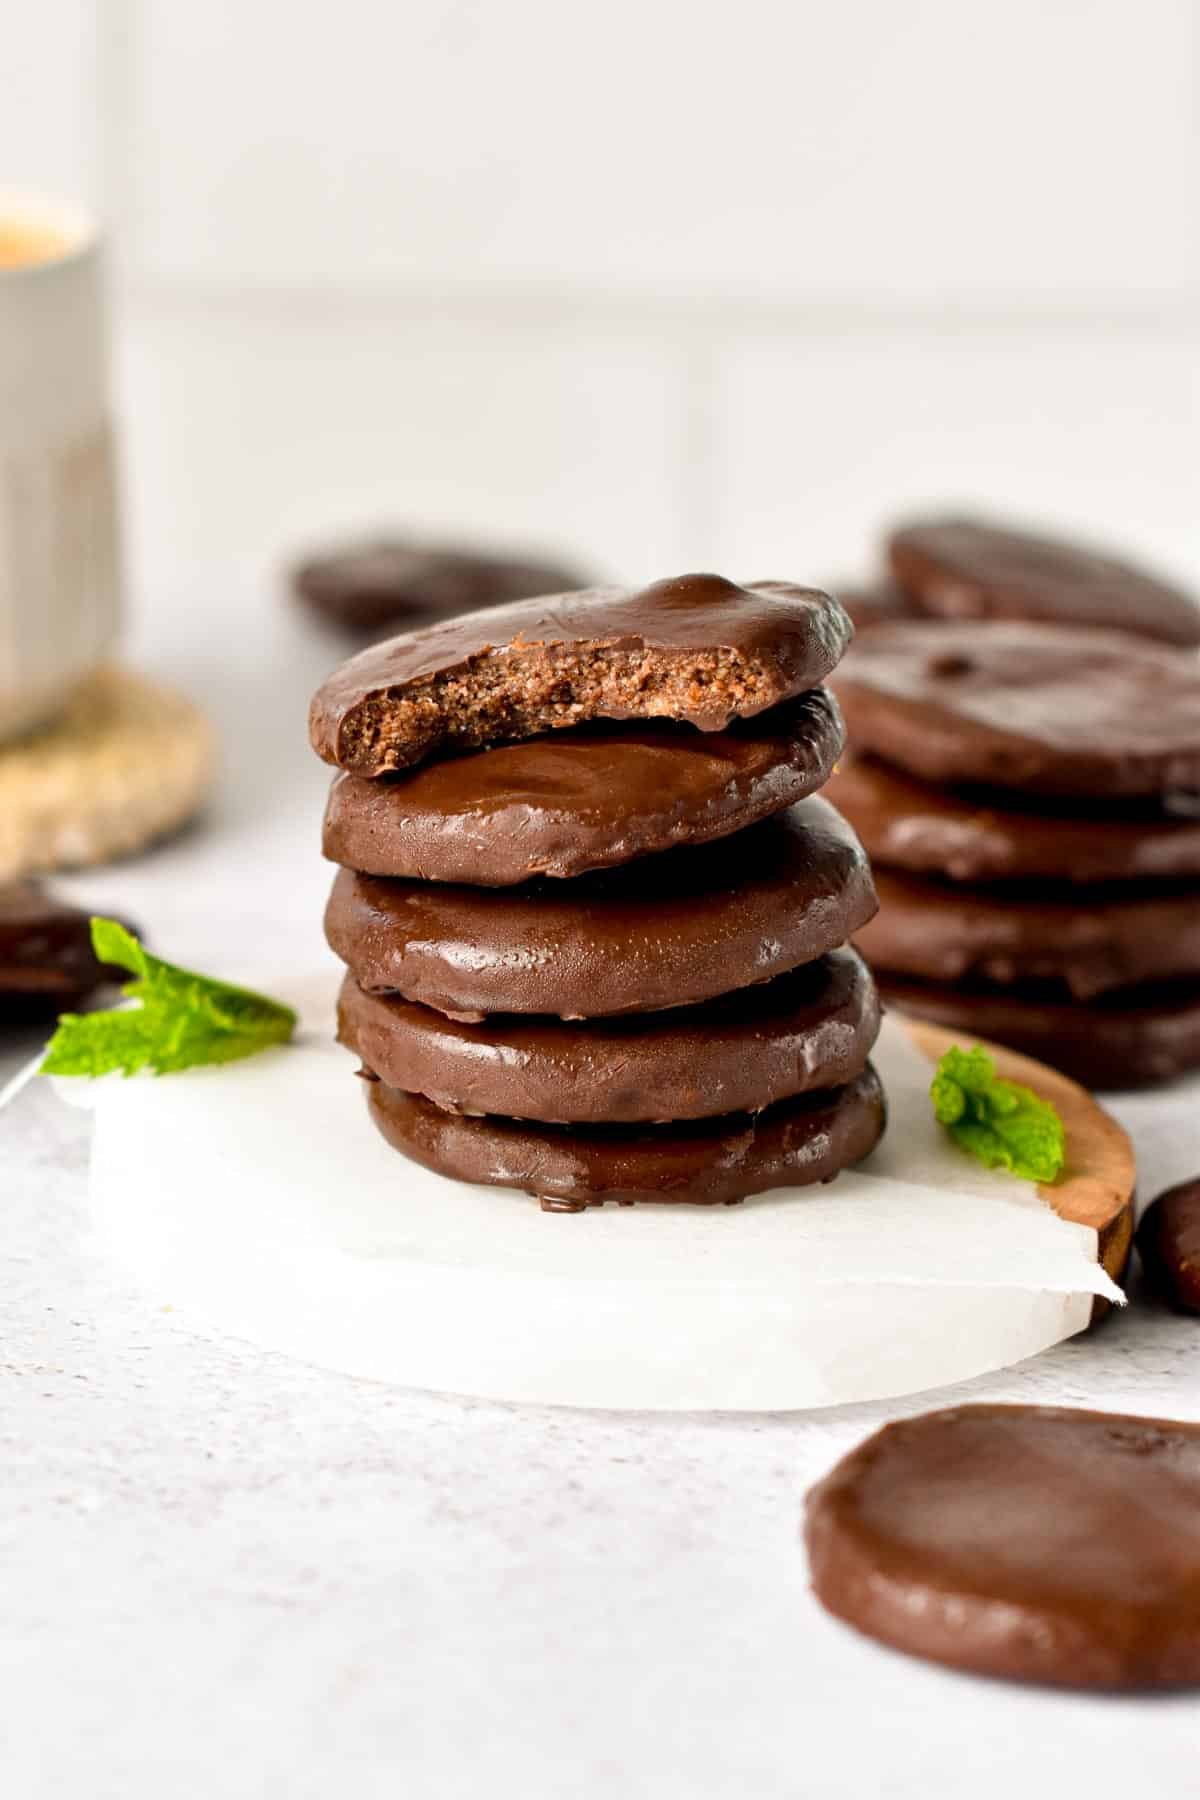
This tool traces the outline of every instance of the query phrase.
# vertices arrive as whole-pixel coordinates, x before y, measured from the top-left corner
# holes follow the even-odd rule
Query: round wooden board
[[[1134,1226],[1135,1156],[1129,1135],[1082,1086],[1042,1063],[987,1040],[904,1016],[901,1021],[912,1041],[933,1064],[953,1045],[969,1047],[979,1043],[994,1058],[998,1074],[1028,1087],[1054,1105],[1065,1125],[1067,1161],[1061,1177],[1053,1184],[1039,1184],[1039,1194],[1062,1218],[1094,1228],[1098,1235],[1098,1258],[1114,1281],[1122,1281],[1130,1253]],[[1093,1319],[1107,1311],[1108,1301],[1097,1299]]]
[[[80,683],[58,718],[34,734],[0,746],[0,880],[12,880],[57,869],[88,866],[131,854],[189,822],[205,800],[214,775],[214,733],[203,715],[190,701],[154,680],[115,665],[97,670]]]

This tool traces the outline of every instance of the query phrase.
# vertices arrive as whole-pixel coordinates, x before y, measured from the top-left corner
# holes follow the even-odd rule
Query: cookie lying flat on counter
[[[51,896],[39,883],[20,882],[0,886],[0,1024],[40,1021],[77,1008],[100,988],[129,979],[124,971],[103,966],[93,953],[89,912]]]
[[[884,624],[862,635],[833,682],[856,752],[873,754],[926,781],[1089,798],[1200,792],[1200,658],[1123,634],[1044,624],[981,621]]]
[[[892,573],[902,590],[913,596],[919,610],[954,619],[1037,620],[1124,630],[1182,646],[1200,646],[1200,606],[1192,595],[1128,563],[1072,542],[973,519],[942,518],[911,522],[892,531],[886,544]]]
[[[699,843],[733,834],[815,791],[825,783],[845,743],[838,704],[825,689],[816,689],[751,721],[738,721],[721,733],[705,733],[668,721],[638,726],[585,726],[440,761],[391,778],[369,779],[343,772],[332,783],[324,821],[323,852],[332,861],[366,873],[505,887],[541,874],[564,879],[688,843]]]
[[[792,972],[699,1006],[575,1022],[505,1013],[467,1024],[398,996],[367,994],[347,973],[339,1000],[338,1036],[384,1084],[425,1096],[443,1110],[555,1122],[609,1123],[656,1122],[754,1112],[801,1092],[842,1086],[861,1072],[879,1032],[880,1012],[875,987],[862,961],[851,950],[839,950]]]
[[[1035,810],[1010,794],[933,787],[871,757],[843,756],[824,793],[851,820],[871,858],[888,867],[965,882],[1047,881],[1064,884],[1087,884],[1200,876],[1200,803],[1135,802],[1124,807],[1108,802],[1086,812],[1050,804]]]
[[[883,1132],[886,1108],[878,1078],[870,1064],[848,1086],[787,1099],[759,1114],[644,1127],[539,1125],[506,1118],[464,1116],[444,1111],[425,1099],[372,1081],[369,1086],[369,1106],[378,1129],[393,1146],[428,1167],[462,1181],[522,1189],[539,1197],[544,1211],[582,1211],[587,1205],[654,1203],[728,1204],[777,1187],[796,1187],[827,1181],[871,1152]]]
[[[584,587],[585,579],[579,572],[553,563],[447,547],[391,536],[379,536],[346,543],[303,561],[291,572],[293,591],[319,617],[352,633],[377,632],[391,627],[412,629],[477,609]]]
[[[1137,1228],[1136,1244],[1148,1280],[1181,1311],[1200,1314],[1200,1182],[1199,1178],[1176,1185],[1156,1198],[1146,1210]]]
[[[1200,1683],[1200,1425],[1050,1407],[979,1405],[926,1414],[887,1426],[847,1455],[807,1497],[806,1538],[815,1592],[825,1608],[857,1629],[903,1652],[978,1673],[1079,1688],[1138,1689]]]
[[[735,856],[725,842],[667,852],[569,883],[536,882],[515,890],[392,880],[339,871],[325,916],[328,943],[365,989],[393,991],[458,1018],[473,1020],[494,1012],[544,1013],[572,1019],[694,1004],[786,972],[838,947],[873,915],[877,905],[868,862],[853,832],[828,804],[815,796],[738,835]]]
[[[819,684],[836,664],[853,632],[841,605],[825,594],[784,583],[738,585],[708,573],[662,581],[642,590],[599,589],[522,602],[388,640],[345,662],[316,692],[310,712],[311,745],[325,761],[369,777],[412,766],[434,752],[523,738],[595,719],[677,719],[705,731],[723,731],[734,718],[754,716]]]

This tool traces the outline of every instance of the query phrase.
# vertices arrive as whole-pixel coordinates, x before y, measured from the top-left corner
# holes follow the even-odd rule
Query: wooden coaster
[[[915,1045],[935,1064],[952,1044],[968,1048],[979,1043],[993,1058],[999,1075],[1025,1085],[1054,1105],[1063,1121],[1066,1134],[1067,1163],[1056,1183],[1039,1185],[1038,1193],[1062,1218],[1093,1228],[1098,1234],[1098,1259],[1114,1281],[1121,1282],[1129,1259],[1134,1223],[1135,1155],[1128,1134],[1083,1087],[1051,1068],[1007,1048],[923,1021],[903,1017],[901,1023]],[[1109,1309],[1110,1302],[1099,1297],[1094,1303],[1093,1322]]]
[[[107,666],[82,681],[63,713],[49,727],[0,748],[0,880],[105,861],[137,851],[192,818],[209,790],[215,762],[214,738],[208,722],[194,705],[167,687],[123,669]]]

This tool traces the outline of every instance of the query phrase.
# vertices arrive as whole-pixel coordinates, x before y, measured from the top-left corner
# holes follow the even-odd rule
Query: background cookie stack
[[[885,546],[886,573],[866,583],[835,587],[858,630],[906,618],[1001,619],[1067,623],[1128,631],[1181,647],[1200,647],[1200,607],[1194,594],[1131,561],[1078,542],[979,517],[941,516],[904,522],[889,533]]]
[[[330,547],[297,563],[291,571],[291,589],[314,617],[362,644],[388,632],[409,631],[481,608],[586,586],[586,576],[561,564],[383,532]]]
[[[845,941],[877,908],[869,867],[857,838],[826,800],[815,798],[844,745],[840,712],[821,684],[846,647],[851,627],[838,603],[814,591],[769,582],[742,588],[708,574],[659,583],[638,593],[599,589],[490,609],[378,645],[343,665],[314,697],[310,723],[314,749],[338,768],[325,818],[324,851],[341,866],[325,917],[328,940],[346,965],[338,1034],[363,1060],[374,1121],[392,1144],[420,1162],[461,1179],[524,1188],[552,1210],[649,1200],[731,1202],[765,1189],[827,1179],[871,1150],[884,1126],[883,1096],[868,1058],[880,1021],[871,975]]]
[[[881,911],[854,939],[877,973],[884,996],[910,1012],[1026,1050],[1092,1086],[1121,1087],[1160,1081],[1200,1064],[1200,660],[1193,653],[1121,631],[993,618],[969,622],[902,621],[872,626],[856,645],[836,679],[856,754],[841,766],[829,790],[859,832],[876,866]]]

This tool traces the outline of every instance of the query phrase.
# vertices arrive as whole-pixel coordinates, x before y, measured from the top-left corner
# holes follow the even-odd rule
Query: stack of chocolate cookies
[[[854,939],[878,975],[884,996],[907,1011],[1014,1046],[1096,1087],[1136,1086],[1163,1080],[1200,1065],[1200,661],[1194,653],[1119,631],[1033,621],[988,619],[969,622],[910,620],[876,624],[857,643],[835,680],[855,750],[831,782],[830,793],[860,834],[876,866],[881,911]]]
[[[313,748],[337,769],[325,817],[324,852],[340,866],[325,918],[328,941],[348,968],[339,1003],[339,1038],[360,1056],[375,1125],[398,1150],[445,1175],[526,1190],[551,1211],[639,1201],[734,1202],[759,1191],[829,1179],[868,1153],[884,1128],[884,1096],[868,1059],[880,1022],[875,986],[860,957],[843,945],[877,909],[870,868],[855,833],[817,792],[844,748],[840,710],[822,683],[846,648],[852,627],[838,603],[822,593],[773,582],[741,587],[707,574],[662,582],[639,592],[592,590],[493,608],[379,644],[343,665],[315,695],[310,720]]]

